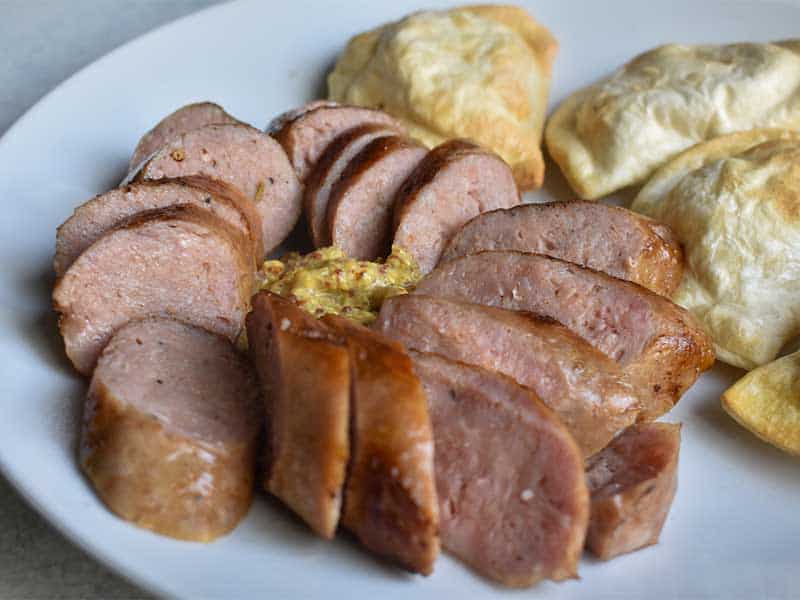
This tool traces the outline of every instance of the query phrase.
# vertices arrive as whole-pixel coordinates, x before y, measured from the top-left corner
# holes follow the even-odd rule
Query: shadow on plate
[[[316,80],[315,88],[312,91],[312,99],[326,99],[328,96],[327,75],[332,72],[336,64],[337,56],[335,55],[323,64],[326,66],[322,69],[320,76]]]
[[[64,352],[63,344],[58,329],[58,317],[51,307],[51,296],[55,280],[55,275],[51,264],[44,264],[29,273],[25,273],[18,281],[21,296],[27,298],[36,309],[29,313],[15,324],[21,336],[44,362],[61,373],[71,375],[75,373]]]
[[[370,569],[384,577],[389,577],[400,581],[412,579],[414,575],[405,571],[389,561],[373,555],[361,546],[354,536],[340,527],[334,540],[325,540],[315,535],[302,520],[276,498],[264,491],[258,482],[258,488],[251,513],[248,517],[248,534],[267,539],[282,551],[294,552],[299,556],[307,556],[318,551],[327,555],[335,552],[337,559],[345,560],[360,571]]]
[[[125,163],[126,158],[119,157],[119,162],[120,166],[116,169],[108,173],[108,175],[103,178],[103,182],[100,189],[106,191],[118,187],[127,179],[130,174]],[[84,199],[89,201],[89,198]]]
[[[543,144],[542,149],[545,165],[545,175],[543,185],[540,189],[526,194],[526,199],[535,202],[572,201],[579,199],[576,193],[572,190],[562,172],[558,166],[549,154]]]
[[[542,149],[545,162],[545,178],[541,189],[526,193],[525,201],[532,202],[574,201],[580,199],[570,186],[556,162],[552,158],[543,144]],[[632,203],[641,188],[637,186],[631,186],[617,191],[598,200],[604,203],[627,207]]]
[[[692,400],[694,405],[691,409],[694,422],[702,427],[703,432],[713,436],[715,445],[720,447],[720,451],[728,454],[734,461],[741,460],[757,462],[760,469],[780,471],[787,479],[796,480],[797,459],[779,450],[761,439],[739,424],[722,408],[720,397],[727,387],[745,375],[746,371],[723,363],[717,362],[713,370],[703,376],[712,380],[716,393]]]

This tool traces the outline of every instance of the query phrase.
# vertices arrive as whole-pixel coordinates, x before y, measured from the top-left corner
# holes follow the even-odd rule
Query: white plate
[[[203,99],[217,100],[238,117],[263,126],[278,112],[324,93],[323,76],[350,35],[421,7],[442,4],[434,1],[388,3],[366,0],[336,5],[319,0],[279,3],[245,2],[215,7],[155,31],[119,49],[68,80],[28,112],[0,141],[0,195],[5,209],[0,218],[0,466],[9,479],[50,522],[99,559],[151,591],[170,596],[199,597],[414,598],[478,597],[513,593],[490,585],[444,555],[431,578],[410,576],[371,558],[343,535],[333,543],[318,540],[274,502],[260,496],[246,519],[232,535],[210,545],[175,542],[136,528],[112,516],[96,498],[75,465],[76,435],[85,383],[70,370],[63,356],[49,305],[54,231],[75,205],[118,182],[139,135],[180,104]],[[685,422],[678,494],[659,545],[604,564],[586,557],[581,564],[581,580],[558,584],[546,583],[524,593],[532,597],[653,598],[719,597],[724,598],[786,597],[800,595],[800,511],[800,465],[741,430],[719,409],[718,394],[741,373],[721,365],[701,379],[669,417]],[[561,0],[528,1],[530,11],[555,32],[560,42],[552,99],[556,102],[645,49],[669,41],[702,42],[779,39],[799,35],[800,8],[789,5],[735,2],[633,1],[568,3]],[[551,168],[547,188],[552,195],[566,193],[557,174]]]

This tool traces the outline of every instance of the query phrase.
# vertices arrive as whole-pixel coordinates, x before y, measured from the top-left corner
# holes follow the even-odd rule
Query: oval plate
[[[324,93],[324,76],[350,35],[423,7],[445,6],[440,2],[328,2],[309,0],[288,3],[242,2],[214,7],[157,30],[117,50],[70,78],[30,110],[0,141],[0,192],[6,208],[0,219],[0,350],[0,467],[16,488],[57,528],[104,563],[153,592],[173,597],[433,598],[498,596],[511,593],[488,583],[444,555],[431,578],[410,576],[365,554],[344,534],[331,543],[317,539],[276,503],[261,495],[235,533],[211,545],[176,542],[138,529],[114,517],[99,502],[76,466],[76,440],[85,385],[70,369],[63,355],[49,301],[55,229],[80,202],[117,184],[139,136],[170,111],[189,102],[208,99],[222,103],[233,115],[263,127],[276,113]],[[585,557],[580,568],[582,580],[558,584],[546,583],[524,593],[531,597],[585,598],[787,597],[800,591],[797,545],[800,535],[798,463],[770,448],[734,424],[719,408],[719,393],[742,373],[720,365],[700,380],[668,418],[684,422],[679,491],[659,545],[604,564]],[[769,41],[798,35],[799,7],[772,3],[663,1],[567,2],[559,0],[521,2],[557,35],[561,45],[551,98],[554,103],[646,49],[665,42]],[[569,197],[558,172],[551,167],[543,197]]]

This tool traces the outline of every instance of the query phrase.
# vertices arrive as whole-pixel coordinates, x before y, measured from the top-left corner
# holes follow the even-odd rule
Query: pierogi
[[[772,43],[744,43],[725,45],[664,45],[638,56],[606,79],[574,93],[559,106],[549,120],[545,133],[547,148],[575,192],[583,199],[595,199],[627,186],[643,183],[657,169],[679,153],[698,143],[721,135],[758,128],[771,127],[800,129],[800,40]]]
[[[632,208],[669,225],[684,248],[686,265],[681,285],[672,299],[691,311],[705,324],[713,338],[718,359],[733,365],[750,369],[773,360],[783,346],[800,333],[800,132],[770,129],[733,134],[700,144],[680,155],[657,172],[634,200]]]
[[[541,141],[550,83],[551,66],[558,44],[549,31],[519,7],[486,5],[416,13],[401,20],[358,35],[351,39],[328,78],[330,100],[384,110],[407,124],[410,135],[431,148],[450,138],[469,138],[499,154],[512,168],[516,182],[523,189],[539,188],[544,176]]]

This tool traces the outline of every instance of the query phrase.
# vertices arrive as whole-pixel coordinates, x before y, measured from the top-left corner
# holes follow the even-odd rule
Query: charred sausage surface
[[[234,188],[220,181],[195,176],[156,182],[145,182],[127,185],[96,196],[75,209],[74,214],[57,229],[54,267],[57,276],[62,276],[79,255],[106,232],[137,214],[145,211],[187,204],[193,205],[208,211],[231,224],[251,240],[253,248],[253,260],[259,265],[264,256],[260,216],[252,202],[245,198]]]
[[[415,293],[440,296],[513,310],[530,312],[554,319],[621,364],[632,381],[642,386],[643,419],[653,419],[671,409],[681,396],[714,361],[711,341],[699,323],[690,313],[669,300],[642,287],[571,263],[541,255],[506,251],[487,251],[454,259],[441,265],[420,282]]]
[[[334,536],[341,512],[342,493],[349,455],[350,362],[345,341],[325,325],[289,301],[268,292],[261,292],[253,297],[253,308],[247,318],[248,348],[260,380],[266,423],[266,458],[264,487],[297,513],[319,535],[329,539]]]
[[[502,373],[533,389],[545,404],[558,413],[586,456],[603,448],[617,432],[635,422],[641,410],[638,388],[630,383],[619,365],[563,326],[554,321],[505,310],[433,297],[414,294],[389,298],[384,302],[374,328],[400,342],[410,349],[439,354],[451,359]]]
[[[406,249],[415,257],[423,273],[427,273],[434,268],[451,237],[469,220],[486,211],[511,207],[520,203],[520,197],[510,167],[496,155],[468,141],[455,139],[444,143],[431,150],[409,177],[397,193],[393,217],[394,243]]]
[[[575,201],[520,205],[509,209],[502,209],[481,214],[470,221],[451,239],[441,258],[442,263],[464,255],[493,250],[506,250],[542,254],[567,261],[636,283],[664,296],[670,296],[680,283],[683,269],[683,253],[679,243],[669,228],[633,211],[596,202]]]

